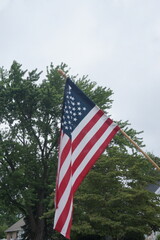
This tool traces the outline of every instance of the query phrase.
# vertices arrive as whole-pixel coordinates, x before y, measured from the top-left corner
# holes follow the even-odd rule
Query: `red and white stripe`
[[[74,130],[72,133],[71,139],[65,134],[61,133],[60,147],[59,154],[59,161],[56,188],[56,209],[54,223],[54,228],[67,238],[70,238],[70,232],[72,219],[73,203],[73,197],[75,192],[88,172],[107,146],[119,129],[119,127],[109,118],[96,106],[84,117],[84,118]]]

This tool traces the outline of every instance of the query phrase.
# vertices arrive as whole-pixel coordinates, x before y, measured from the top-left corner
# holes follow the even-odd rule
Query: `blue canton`
[[[70,138],[72,132],[81,121],[95,105],[76,85],[68,78],[66,81],[65,91],[64,98],[63,112],[62,119],[62,126],[63,132],[67,134]]]

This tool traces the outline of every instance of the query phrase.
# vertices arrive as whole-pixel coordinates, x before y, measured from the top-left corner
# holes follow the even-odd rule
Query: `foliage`
[[[146,189],[149,183],[153,182],[160,177],[156,172],[157,177],[149,175],[151,167],[149,163],[139,155],[135,156],[114,151],[114,155],[112,150],[108,157],[104,155],[99,159],[82,184],[75,197],[73,225],[73,238],[75,238],[76,234],[81,235],[86,235],[111,236],[115,239],[122,239],[133,233],[140,236],[149,233],[153,230],[155,231],[160,228],[160,221],[159,216],[160,212],[159,203],[159,198],[155,194],[150,192]],[[156,170],[152,169],[153,173]]]
[[[143,234],[139,232],[129,232],[131,233],[127,233],[124,238],[123,240],[145,240],[144,234]]]
[[[55,180],[57,157],[57,143],[59,128],[59,122],[61,111],[62,94],[64,86],[64,81],[51,64],[51,70],[47,72],[47,79],[40,83],[38,83],[41,74],[35,70],[28,73],[21,70],[21,65],[14,61],[9,72],[7,72],[1,69],[0,94],[0,120],[3,127],[1,131],[0,160],[0,167],[1,175],[0,184],[1,188],[0,193],[1,199],[12,209],[18,209],[24,215],[30,231],[31,239],[46,239],[45,232],[46,225],[45,220],[40,218],[47,209],[48,205],[48,199],[53,189],[53,184]]]
[[[1,226],[0,224],[0,239],[5,238],[5,232],[4,232],[7,228],[8,226],[6,224],[2,224]]]
[[[53,225],[43,216],[45,212],[49,211],[49,203],[55,184],[57,161],[57,151],[61,113],[63,98],[63,93],[65,81],[59,74],[57,70],[59,68],[63,69],[66,73],[68,72],[66,64],[55,67],[51,64],[50,68],[47,68],[46,80],[40,81],[41,73],[34,70],[30,72],[23,70],[21,65],[14,61],[9,71],[0,68],[0,127],[0,171],[1,175],[0,182],[0,199],[4,201],[5,205],[9,207],[13,215],[19,212],[25,217],[26,226],[24,239],[44,240],[48,238],[48,233]],[[111,102],[109,98],[113,91],[100,87],[96,87],[96,84],[89,81],[84,77],[78,80],[78,85],[81,85],[82,89],[102,108],[110,108]],[[104,99],[98,97],[98,93],[103,95]]]
[[[59,74],[57,69],[60,68],[68,73],[67,67],[65,64],[55,67],[51,64],[47,71],[46,78],[42,81],[40,80],[41,74],[36,69],[30,72],[22,70],[22,66],[18,63],[14,61],[9,71],[0,68],[0,175],[0,204],[3,208],[3,218],[8,212],[13,216],[23,215],[26,223],[23,239],[28,240],[34,240],[63,239],[57,233],[53,234],[52,226],[53,218],[53,202],[57,164],[57,159],[59,132],[63,98],[63,93],[65,81]],[[131,233],[146,233],[152,229],[159,229],[160,223],[158,218],[159,208],[157,204],[159,200],[155,195],[145,190],[148,183],[153,183],[159,180],[155,171],[149,163],[139,156],[131,144],[118,133],[110,145],[84,181],[75,197],[74,225],[73,226],[73,239],[87,238],[88,234],[92,238],[102,239],[105,236],[111,236],[114,238],[119,239]],[[113,93],[110,89],[97,86],[96,83],[89,81],[87,75],[78,80],[74,75],[73,79],[77,84],[99,107],[107,112],[111,107],[112,102],[111,97]],[[143,146],[142,140],[134,129],[130,128],[128,121],[124,122],[120,121],[118,123],[138,145]],[[6,218],[5,223],[9,223]]]

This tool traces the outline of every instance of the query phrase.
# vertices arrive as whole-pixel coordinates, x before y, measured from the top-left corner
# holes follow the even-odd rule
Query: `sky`
[[[43,70],[45,77],[46,67],[52,63],[56,66],[63,62],[69,66],[71,75],[77,75],[80,77],[87,74],[91,81],[95,81],[98,85],[113,89],[114,95],[112,96],[113,102],[112,108],[109,113],[115,121],[124,121],[128,120],[132,128],[138,131],[145,131],[141,135],[146,146],[143,150],[150,152],[159,157],[160,157],[160,128],[158,124],[160,121],[159,103],[160,79],[160,0],[52,0],[0,0],[0,66],[9,69],[14,59],[22,64],[23,70],[27,69],[30,71],[36,68],[40,71]]]

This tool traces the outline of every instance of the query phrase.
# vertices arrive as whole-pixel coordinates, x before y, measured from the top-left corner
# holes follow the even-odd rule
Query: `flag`
[[[54,229],[61,233],[61,234],[70,240],[70,233],[72,221],[73,205],[73,200],[74,194],[84,178],[95,162],[103,152],[107,146],[119,129],[119,127],[83,93],[69,78],[67,78],[65,87],[63,109],[61,124],[60,144],[56,185],[55,213],[54,222]]]

